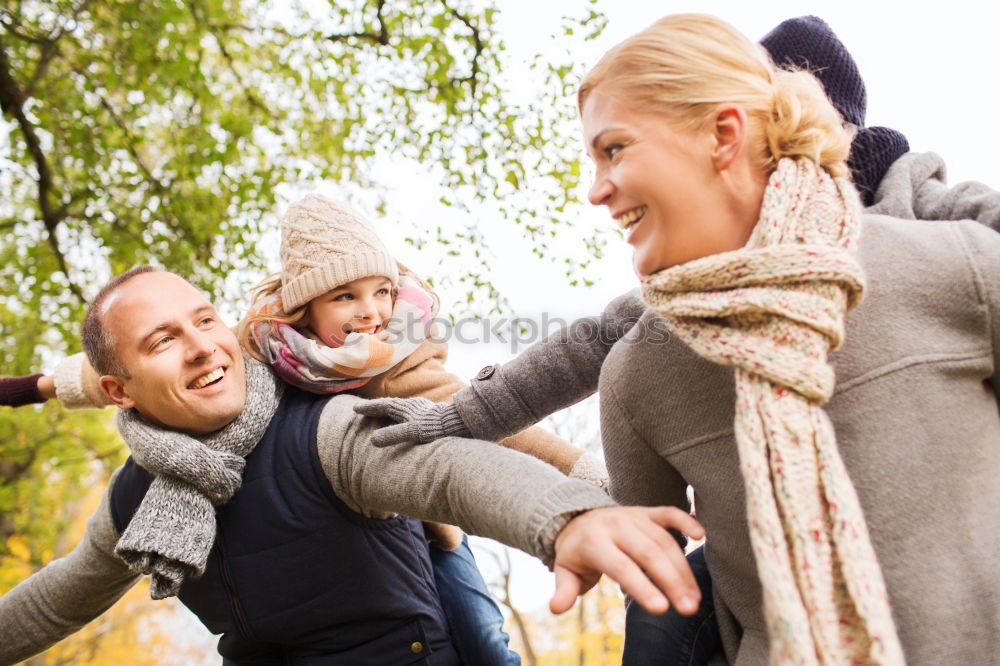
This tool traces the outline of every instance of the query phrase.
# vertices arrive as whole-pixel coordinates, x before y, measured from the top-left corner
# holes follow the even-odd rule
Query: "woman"
[[[666,18],[612,50],[584,80],[579,96],[585,141],[597,167],[590,202],[607,207],[632,244],[649,309],[599,366],[603,439],[613,495],[623,503],[687,505],[686,486],[695,491],[727,661],[742,664],[777,663],[991,663],[1000,652],[1000,576],[993,565],[1000,547],[1000,445],[996,360],[1000,352],[1000,236],[974,223],[927,223],[859,215],[858,197],[843,178],[850,137],[814,80],[804,73],[776,72],[757,47],[724,23],[708,17],[684,15]],[[508,388],[511,377],[495,370],[455,400],[455,409],[473,432],[490,430],[482,424],[529,404],[536,418],[545,411]],[[557,339],[530,375],[566,388],[563,405],[580,399]],[[945,527],[962,535],[954,544],[935,537]],[[615,309],[589,326],[613,328]],[[582,351],[583,367],[595,368]],[[562,341],[574,343],[572,328]]]

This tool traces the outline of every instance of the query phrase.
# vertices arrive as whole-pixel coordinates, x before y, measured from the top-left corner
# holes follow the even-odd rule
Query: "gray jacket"
[[[368,441],[378,422],[357,415],[352,408],[361,398],[344,394],[328,401],[318,426],[317,449],[322,466],[335,494],[352,509],[369,517],[385,517],[399,513],[460,526],[468,533],[491,537],[552,563],[555,537],[570,519],[583,510],[614,504],[605,493],[585,481],[570,479],[551,467],[522,453],[475,440],[445,439],[428,446],[375,448]],[[113,552],[119,536],[113,525],[108,502],[110,487],[79,544],[67,557],[55,560],[0,598],[0,664],[13,664],[43,650],[101,614],[139,580]]]
[[[1000,385],[1000,235],[971,222],[917,222],[867,214],[863,221],[860,258],[870,285],[863,303],[847,317],[847,344],[832,357],[838,380],[836,395],[827,406],[847,466],[859,494],[884,571],[908,664],[1000,664],[1000,529]],[[767,663],[767,644],[759,584],[745,520],[743,487],[733,440],[734,386],[731,369],[707,362],[666,334],[662,319],[647,311],[619,342],[609,341],[619,323],[643,311],[637,292],[615,300],[602,317],[583,322],[528,351],[456,396],[458,412],[476,436],[489,438],[519,428],[600,388],[603,443],[614,497],[624,503],[688,505],[686,486],[694,487],[699,518],[707,528],[706,555],[715,585],[716,607],[728,662],[744,665]],[[892,209],[903,217],[972,217],[1000,231],[1000,197],[983,186],[965,185],[949,190],[943,183],[943,164],[937,156],[910,154],[895,163],[881,186],[875,209]],[[572,335],[590,327],[607,333],[606,337]]]

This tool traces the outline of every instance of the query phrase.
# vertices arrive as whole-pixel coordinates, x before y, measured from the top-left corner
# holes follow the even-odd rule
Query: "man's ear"
[[[104,375],[99,378],[99,383],[102,391],[106,394],[113,404],[122,409],[130,409],[136,405],[122,379],[112,375]]]
[[[724,171],[730,167],[746,146],[749,133],[749,122],[745,111],[740,105],[729,103],[718,105],[715,111],[712,121],[712,128],[714,143],[712,158],[717,171]]]

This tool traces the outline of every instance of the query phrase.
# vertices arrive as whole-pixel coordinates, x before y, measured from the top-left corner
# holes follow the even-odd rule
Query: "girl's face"
[[[381,276],[373,276],[355,280],[340,286],[310,301],[307,307],[307,315],[304,323],[325,344],[332,347],[340,347],[351,332],[374,334],[382,330],[391,316],[393,305],[391,280]]]
[[[630,105],[625,94],[621,99],[605,94],[598,88],[590,93],[582,109],[583,130],[588,152],[596,167],[595,178],[588,197],[592,205],[607,205],[612,217],[625,232],[626,241],[634,247],[634,265],[638,274],[645,275],[708,255],[741,248],[750,234],[744,223],[734,220],[730,205],[730,196],[713,156],[717,137],[710,131],[694,131],[676,127],[661,115],[637,110]]]

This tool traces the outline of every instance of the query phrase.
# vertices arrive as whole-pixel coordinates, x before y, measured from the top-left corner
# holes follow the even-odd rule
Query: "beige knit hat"
[[[281,283],[281,298],[284,311],[290,312],[332,289],[357,279],[373,276],[385,276],[396,286],[399,278],[397,265],[370,224],[362,216],[345,205],[337,203],[318,195],[310,195],[290,206],[281,222],[281,237],[280,258],[282,266]]]

